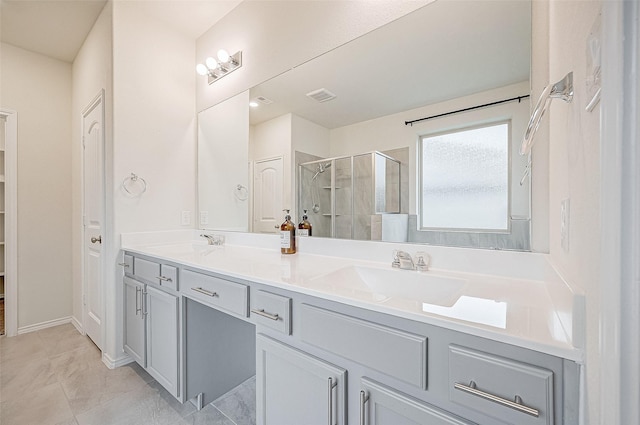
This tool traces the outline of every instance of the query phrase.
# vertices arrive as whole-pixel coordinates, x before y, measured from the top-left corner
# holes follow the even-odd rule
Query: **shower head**
[[[324,164],[318,164],[316,173],[314,175],[311,180],[314,181],[317,177],[319,174],[324,173],[327,169],[331,167],[331,162],[328,162]]]

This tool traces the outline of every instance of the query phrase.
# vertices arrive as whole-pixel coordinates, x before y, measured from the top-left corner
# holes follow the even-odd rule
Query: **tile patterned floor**
[[[101,361],[99,351],[88,338],[80,335],[72,325],[68,324],[10,338],[0,338],[0,424],[5,425],[255,425],[255,377],[249,380],[198,412],[191,403],[180,404],[141,368],[134,363],[110,371]]]

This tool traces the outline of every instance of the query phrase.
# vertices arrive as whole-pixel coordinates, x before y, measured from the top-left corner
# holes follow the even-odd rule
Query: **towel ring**
[[[146,180],[139,176],[134,173],[131,173],[130,176],[124,178],[122,184],[123,189],[131,196],[141,196],[147,189],[147,185]],[[131,184],[136,185],[139,189],[135,191],[131,191],[127,186]]]
[[[553,98],[559,98],[568,103],[573,99],[573,72],[569,72],[563,79],[556,83],[545,87],[538,101],[528,124],[522,143],[520,150],[520,155],[526,155],[530,153],[534,143],[534,139],[544,114]]]
[[[238,184],[235,189],[234,191],[234,195],[238,200],[243,201],[247,200],[249,195],[248,188],[240,184]]]

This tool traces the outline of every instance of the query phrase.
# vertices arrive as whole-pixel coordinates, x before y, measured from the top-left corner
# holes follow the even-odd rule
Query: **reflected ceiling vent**
[[[324,102],[329,101],[337,97],[334,93],[331,92],[324,88],[322,88],[308,93],[305,95],[319,102]]]
[[[256,96],[258,97],[254,98],[255,101],[260,103],[266,105],[274,103],[274,101],[263,96]]]

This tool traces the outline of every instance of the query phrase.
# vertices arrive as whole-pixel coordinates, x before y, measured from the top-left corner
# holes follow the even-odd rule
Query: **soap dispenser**
[[[302,220],[298,225],[298,236],[312,236],[312,226],[310,222],[308,221],[307,210],[303,210],[304,212],[303,217],[302,215]]]
[[[285,217],[285,221],[281,224],[280,229],[281,253],[284,254],[293,254],[296,252],[295,239],[295,231],[296,227],[291,220],[291,216],[289,214],[289,210],[285,209],[286,214]]]

